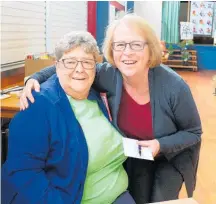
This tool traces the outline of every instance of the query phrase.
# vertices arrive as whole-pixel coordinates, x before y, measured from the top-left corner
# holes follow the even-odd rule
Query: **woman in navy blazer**
[[[57,61],[56,66],[58,70],[56,74],[43,84],[40,92],[34,92],[35,103],[31,104],[29,108],[24,111],[19,112],[13,119],[10,125],[9,134],[9,138],[8,157],[2,169],[2,203],[6,204],[10,203],[25,204],[37,203],[60,204],[64,204],[81,203],[82,201],[88,166],[89,158],[88,145],[82,127],[76,117],[67,96],[70,96],[77,100],[87,99],[96,101],[100,109],[107,119],[107,124],[109,119],[108,113],[99,93],[90,88],[95,78],[95,64],[99,57],[99,51],[95,40],[88,32],[71,32],[60,40],[55,51]],[[122,190],[117,196],[114,203],[124,203],[135,204],[127,191]],[[124,159],[122,159],[117,168],[121,168],[121,171],[125,171],[122,165]],[[120,182],[120,188],[126,190],[128,186],[122,187]],[[124,158],[122,151],[120,157]],[[127,178],[124,184],[127,185]],[[125,172],[124,176],[127,177]]]

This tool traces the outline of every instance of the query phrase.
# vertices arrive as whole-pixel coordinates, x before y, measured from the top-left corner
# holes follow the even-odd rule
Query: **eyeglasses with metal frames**
[[[133,41],[128,43],[124,42],[120,42],[122,41],[118,42],[113,42],[112,45],[112,49],[116,51],[124,51],[126,48],[128,44],[130,48],[130,49],[136,51],[140,51],[144,49],[145,45],[147,45],[147,42],[141,41]]]
[[[90,70],[95,68],[96,62],[94,60],[90,59],[76,60],[78,59],[72,58],[66,58],[61,60],[60,60],[63,64],[65,68],[70,69],[75,69],[77,67],[78,63],[81,63],[82,67],[87,70]]]

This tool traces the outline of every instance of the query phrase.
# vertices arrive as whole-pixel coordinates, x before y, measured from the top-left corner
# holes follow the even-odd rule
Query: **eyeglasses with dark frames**
[[[116,51],[123,51],[125,50],[127,45],[129,45],[130,49],[136,51],[140,51],[144,49],[145,45],[149,44],[148,43],[143,41],[133,41],[129,43],[123,42],[119,41],[121,42],[113,42],[112,45],[112,49]]]
[[[59,62],[61,61],[63,64],[65,68],[70,69],[75,69],[77,67],[78,63],[81,63],[82,67],[87,70],[91,70],[95,68],[96,63],[95,61],[90,59],[78,60],[74,58],[67,58],[60,60]]]

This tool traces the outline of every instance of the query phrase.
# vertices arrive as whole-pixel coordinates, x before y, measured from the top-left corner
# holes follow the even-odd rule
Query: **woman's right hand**
[[[24,109],[28,108],[28,102],[27,98],[33,103],[34,103],[34,99],[32,95],[32,90],[36,90],[34,91],[39,92],[40,90],[40,85],[37,80],[33,79],[29,79],[26,84],[20,96],[20,110],[26,110]]]

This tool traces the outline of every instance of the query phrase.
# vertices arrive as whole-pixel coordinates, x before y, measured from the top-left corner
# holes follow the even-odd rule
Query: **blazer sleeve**
[[[55,65],[51,66],[45,68],[40,71],[33,74],[29,79],[34,79],[38,81],[39,83],[40,84],[41,84],[51,77],[52,75],[56,73],[56,69]],[[28,81],[27,79],[26,83]]]
[[[8,155],[7,159],[2,168],[2,187],[2,203],[5,204],[11,203],[16,204],[48,203],[49,204],[63,204],[64,193],[59,189],[55,188],[46,176],[46,163],[48,156],[50,141],[49,143],[50,137],[49,123],[45,108],[48,107],[46,100],[41,97],[37,97],[35,103],[31,104],[29,108],[17,114],[12,121],[9,128]]]
[[[202,129],[200,118],[198,111],[191,92],[189,86],[181,79],[177,85],[172,89],[171,96],[171,107],[174,115],[175,121],[178,131],[175,133],[158,139],[160,144],[160,151],[166,155],[168,159],[170,159],[185,149],[194,145],[201,141]]]

